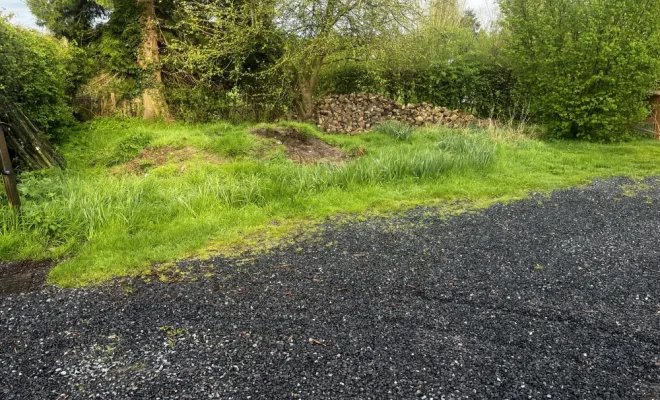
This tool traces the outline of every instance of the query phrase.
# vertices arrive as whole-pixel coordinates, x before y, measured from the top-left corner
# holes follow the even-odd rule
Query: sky
[[[0,9],[4,9],[2,13],[9,13],[14,14],[13,23],[24,26],[29,27],[37,28],[35,19],[34,17],[25,3],[24,0],[0,0]]]
[[[482,22],[482,24],[486,24],[490,21],[495,20],[497,8],[496,4],[496,0],[465,0],[465,6],[472,9],[476,11],[477,15]]]
[[[36,22],[34,17],[24,2],[24,0],[0,0],[0,9],[4,9],[4,13],[13,13],[14,17],[13,22],[16,24],[36,28]],[[467,7],[475,10],[482,23],[493,19],[495,12],[495,0],[464,0]]]

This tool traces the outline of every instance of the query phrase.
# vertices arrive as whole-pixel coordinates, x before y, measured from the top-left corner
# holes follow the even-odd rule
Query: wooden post
[[[5,189],[9,202],[10,207],[14,209],[14,211],[18,212],[21,206],[20,201],[19,194],[17,189],[16,178],[11,162],[5,136],[4,126],[0,122],[0,164],[1,168],[0,173],[2,177]]]
[[[660,91],[656,91],[651,94],[650,103],[652,108],[652,112],[648,122],[652,124],[654,129],[655,138],[660,140]]]

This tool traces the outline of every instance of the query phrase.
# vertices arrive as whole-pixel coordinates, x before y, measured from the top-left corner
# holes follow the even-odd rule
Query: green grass
[[[281,144],[249,134],[249,127],[218,124],[188,126],[183,124],[152,124],[133,121],[99,120],[76,128],[61,148],[70,165],[67,170],[22,174],[19,185],[24,205],[20,221],[9,212],[4,198],[0,198],[0,259],[7,260],[31,258],[59,258],[64,260],[50,272],[50,282],[67,287],[94,284],[119,276],[135,276],[149,271],[152,265],[232,246],[246,247],[265,237],[278,237],[302,225],[333,215],[385,211],[448,200],[466,200],[476,205],[521,198],[532,191],[539,192],[583,184],[596,177],[626,176],[641,177],[660,173],[660,143],[648,140],[613,145],[573,142],[545,142],[494,131],[458,132],[442,128],[415,130],[406,141],[386,133],[371,132],[358,136],[325,135],[308,125],[287,123],[346,150],[350,154],[366,153],[339,165],[298,165],[287,160]],[[187,148],[196,150],[185,160],[171,160],[159,166],[144,160],[144,169],[129,172],[122,164],[135,158],[147,147]]]
[[[392,137],[398,140],[405,141],[410,141],[414,132],[414,128],[410,125],[397,121],[386,121],[379,123],[374,127],[373,131],[377,133],[381,133]]]

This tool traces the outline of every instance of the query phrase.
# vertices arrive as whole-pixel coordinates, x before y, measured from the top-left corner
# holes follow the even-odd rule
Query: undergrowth
[[[519,198],[531,191],[549,190],[585,182],[592,178],[618,175],[641,176],[660,173],[660,146],[652,140],[613,145],[566,142],[545,142],[486,129],[455,131],[441,128],[415,130],[406,141],[392,134],[372,132],[357,136],[325,135],[308,125],[286,123],[357,156],[340,165],[330,164],[298,165],[287,159],[282,144],[250,134],[249,127],[224,124],[201,125],[153,124],[132,121],[100,120],[83,125],[72,132],[62,148],[70,169],[23,173],[18,184],[24,204],[20,220],[10,213],[4,199],[0,199],[0,259],[7,260],[31,258],[59,258],[65,260],[51,271],[50,281],[65,287],[96,283],[118,276],[133,276],[146,272],[151,265],[202,252],[212,243],[214,247],[240,242],[256,232],[286,233],[304,221],[317,221],[327,216],[393,208],[439,200],[485,200]],[[173,159],[134,173],[121,168],[146,148],[197,148],[188,159]]]
[[[412,126],[402,122],[398,121],[391,120],[379,123],[374,127],[373,131],[377,133],[381,133],[392,137],[398,140],[405,141],[411,140],[414,130]]]

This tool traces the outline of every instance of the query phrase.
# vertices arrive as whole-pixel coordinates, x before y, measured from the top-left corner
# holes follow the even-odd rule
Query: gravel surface
[[[603,180],[583,189],[572,189],[442,220],[433,209],[417,209],[399,216],[341,225],[329,223],[319,240],[302,242],[249,260],[183,261],[178,268],[192,272],[189,281],[173,284],[140,282],[79,290],[48,289],[0,297],[0,399],[262,399],[362,399],[565,398],[660,399],[660,177],[633,188],[627,179]]]

